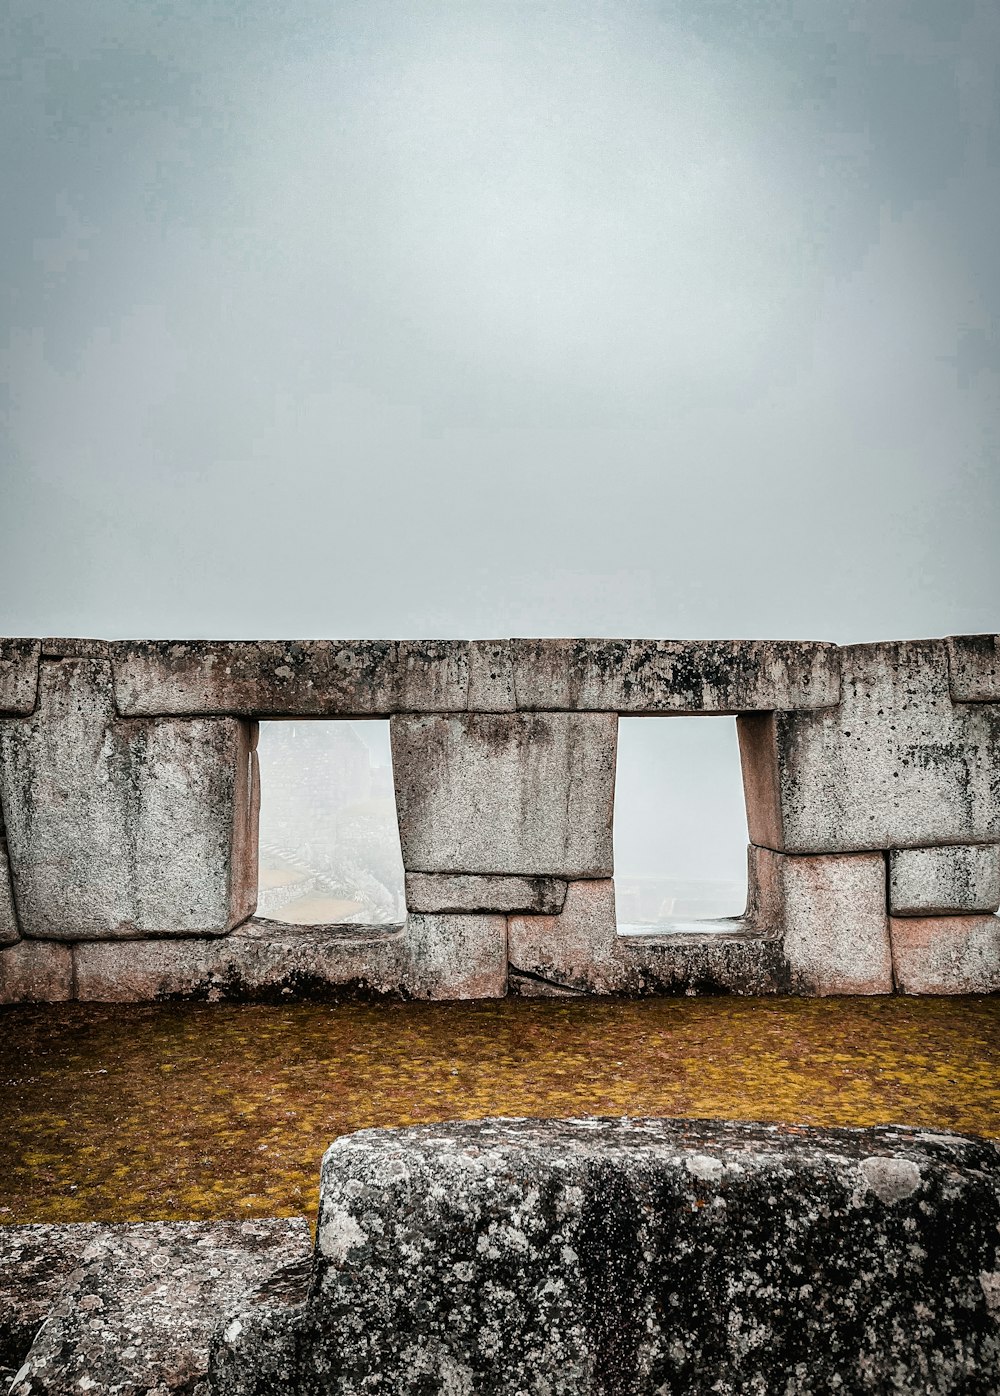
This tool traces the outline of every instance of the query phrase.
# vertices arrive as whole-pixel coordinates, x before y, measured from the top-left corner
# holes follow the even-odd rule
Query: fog
[[[841,641],[996,629],[1000,594],[998,416],[1000,10],[989,0],[708,0],[437,3],[179,0],[166,7],[129,0],[9,2],[4,13],[2,293],[5,396],[0,531],[0,632],[213,637],[586,635],[812,637]],[[658,756],[659,724],[626,787],[640,804],[632,828],[670,830],[641,860],[675,876],[729,877],[730,855],[704,870],[703,855],[731,760],[721,746]]]

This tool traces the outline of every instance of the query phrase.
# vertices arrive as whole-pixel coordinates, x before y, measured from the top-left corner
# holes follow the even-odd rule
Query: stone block
[[[35,707],[38,683],[38,674],[41,648],[38,639],[4,638],[0,640],[0,713],[30,714]]]
[[[77,1264],[63,1275],[58,1295],[47,1312],[11,1385],[11,1396],[63,1396],[90,1391],[115,1396],[150,1396],[170,1392],[204,1396],[211,1341],[233,1312],[274,1283],[276,1272],[307,1263],[311,1249],[310,1228],[305,1218],[8,1228],[0,1234],[0,1253],[21,1254],[3,1280],[16,1288],[19,1268],[36,1298],[41,1255],[48,1251],[52,1268],[62,1269],[62,1250],[75,1255]],[[31,1231],[28,1245],[10,1232]],[[83,1249],[74,1243],[76,1231],[85,1232]]]
[[[502,997],[507,993],[507,922],[503,915],[431,915],[409,914],[406,925],[408,964],[406,989],[409,996],[419,999],[460,1000]]]
[[[222,938],[80,942],[74,948],[76,995],[82,1001],[139,1002],[190,999],[213,1001],[284,1002],[306,999],[333,1000],[404,995],[409,961],[402,927],[370,929],[358,926],[296,927],[255,919]]]
[[[512,712],[516,706],[513,669],[513,654],[510,640],[487,640],[469,642],[469,687],[467,705],[470,712]]]
[[[71,940],[120,936],[222,934],[253,913],[256,897],[256,796],[250,725],[233,719],[119,720],[113,711],[110,666],[103,660],[43,661],[38,710],[29,718],[0,721],[0,789],[20,927],[24,936]]]
[[[407,910],[416,913],[471,913],[475,912],[556,914],[561,910],[565,900],[567,883],[557,878],[448,874],[409,873],[404,881]]]
[[[953,703],[949,692],[946,647],[942,640],[853,646],[842,651],[842,702],[821,712],[773,713],[739,717],[738,723],[751,842],[790,853],[825,853],[1000,841],[1000,705]]]
[[[791,991],[819,995],[892,993],[893,981],[888,922],[885,859],[879,854],[816,857],[786,856],[764,849],[753,850],[759,882],[768,888],[768,899],[781,923],[783,949]]]
[[[69,945],[56,941],[23,940],[0,950],[0,1004],[41,1003],[68,1001],[74,997],[72,951]]]
[[[403,861],[407,871],[514,875],[518,876],[605,877],[613,871],[612,824],[617,730],[617,718],[611,713],[393,717],[390,728]]]
[[[890,922],[894,970],[898,988],[905,994],[984,994],[1000,992],[1000,918],[994,915],[974,916],[892,918]]]
[[[589,880],[570,883],[562,914],[511,916],[507,924],[510,990],[522,997],[592,993],[637,996],[659,993],[729,992],[747,994],[773,993],[786,986],[786,977],[780,941],[761,919],[740,918],[704,923],[688,933],[661,932],[621,935],[617,933],[614,884],[612,880]]]
[[[488,1396],[608,1396],[612,1393],[771,1393],[775,1396],[856,1396],[893,1391],[901,1396],[992,1396],[1000,1387],[1000,1151],[989,1141],[908,1129],[816,1129],[718,1121],[592,1119],[487,1120],[365,1131],[336,1140],[323,1160],[313,1285],[298,1329],[298,1379],[274,1391],[356,1396],[379,1389],[401,1396],[473,1392]]]
[[[924,849],[893,850],[889,855],[889,877],[890,911],[895,916],[925,916],[995,912],[1000,906],[1000,844],[943,846]]]
[[[289,716],[386,716],[397,711],[461,711],[466,708],[469,684],[468,642],[455,641],[320,641],[148,641],[120,642],[114,646],[115,697],[120,713],[129,716],[186,715]]]
[[[20,936],[15,909],[8,857],[2,831],[0,827],[0,947],[10,945],[19,940]]]
[[[43,659],[82,659],[80,658],[110,660],[113,648],[113,642],[105,640],[76,637],[46,637],[41,642],[41,655]]]
[[[947,641],[949,660],[951,694],[955,701],[980,702],[1000,702],[1000,635],[983,635],[950,637]]]
[[[695,713],[737,713],[743,711],[820,708],[839,702],[839,647],[825,642],[621,640],[599,639],[513,640],[514,682],[518,709],[540,710],[553,709],[615,711],[622,714]]]

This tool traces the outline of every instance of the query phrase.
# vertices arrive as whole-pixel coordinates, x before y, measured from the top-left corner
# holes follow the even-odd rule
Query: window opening
[[[261,791],[259,846],[258,916],[293,924],[397,924],[405,918],[403,869],[393,787],[388,721],[313,720],[261,722],[258,749]]]
[[[701,717],[620,718],[616,782],[614,838],[616,905],[618,932],[626,934],[657,930],[682,931],[697,923],[744,915],[747,898],[747,826],[735,718]]]

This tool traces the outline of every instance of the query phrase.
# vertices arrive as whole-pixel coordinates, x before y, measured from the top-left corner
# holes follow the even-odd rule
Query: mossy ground
[[[506,1000],[472,1004],[67,1006],[0,1009],[0,1222],[165,1219],[284,1215],[314,1211],[320,1158],[333,1137],[356,1129],[492,1115],[665,1115],[831,1124],[893,1123],[948,1128],[1000,1138],[1000,999],[683,999],[648,1000]]]

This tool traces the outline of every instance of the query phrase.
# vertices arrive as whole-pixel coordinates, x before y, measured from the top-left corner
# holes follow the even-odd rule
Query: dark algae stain
[[[0,1009],[0,1222],[186,1219],[288,1215],[314,1212],[321,1155],[334,1137],[363,1128],[496,1116],[661,1116],[755,1120],[820,1125],[902,1124],[1000,1137],[1000,998],[726,999],[511,999],[478,1003],[57,1005]],[[599,1258],[613,1244],[609,1227],[632,1234],[628,1198],[608,1195],[605,1220],[595,1213],[589,1231],[594,1281],[616,1303],[617,1271]],[[602,1341],[619,1345],[615,1362],[628,1369],[632,1337],[608,1331]]]

